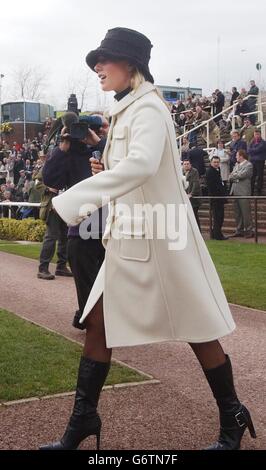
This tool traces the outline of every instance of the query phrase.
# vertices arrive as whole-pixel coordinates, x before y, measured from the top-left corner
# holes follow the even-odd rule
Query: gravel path
[[[201,449],[215,439],[218,427],[217,410],[209,388],[195,359],[188,345],[183,343],[164,343],[131,348],[116,348],[112,356],[154,376],[161,383],[103,391],[99,409],[103,420],[102,449]],[[36,279],[37,261],[0,252],[1,307],[83,343],[84,333],[73,328],[71,322],[76,305],[75,289],[72,278],[57,278],[53,282]],[[266,389],[265,367],[266,361],[265,335],[266,331],[266,315],[259,311],[236,306],[232,306],[232,311],[238,327],[234,333],[222,340],[225,350],[229,352],[235,371],[235,383],[240,397],[250,409],[257,430],[258,438],[254,441],[246,431],[242,443],[242,449],[266,449],[265,393]],[[74,398],[68,397],[0,407],[0,449],[36,449],[40,445],[61,436],[70,413]],[[83,443],[83,448],[95,448],[94,438],[90,438]]]

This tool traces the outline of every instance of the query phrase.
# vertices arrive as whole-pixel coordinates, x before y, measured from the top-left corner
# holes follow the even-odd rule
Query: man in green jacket
[[[51,280],[55,279],[55,276],[73,276],[71,272],[67,267],[67,225],[52,208],[52,198],[58,194],[58,191],[52,188],[45,186],[42,179],[42,168],[39,172],[36,176],[37,182],[35,188],[41,192],[40,218],[46,222],[46,230],[40,255],[40,260],[39,269],[37,275],[38,279]],[[58,242],[57,247],[57,261],[56,270],[54,275],[49,272],[49,265],[54,255],[56,247],[56,242]]]
[[[186,190],[187,193],[191,203],[198,225],[198,226],[201,231],[199,216],[198,217],[198,212],[200,205],[200,200],[193,197],[197,196],[201,196],[200,180],[198,171],[197,169],[192,167],[190,160],[189,161],[188,159],[183,161],[183,173],[186,177],[186,181],[188,182],[188,186]]]

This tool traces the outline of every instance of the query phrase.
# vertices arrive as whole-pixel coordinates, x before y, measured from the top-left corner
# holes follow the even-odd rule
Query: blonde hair
[[[143,74],[136,68],[134,68],[132,72],[131,83],[132,93],[134,94],[142,83],[144,83],[146,80]],[[170,110],[169,105],[169,104],[164,98],[160,90],[156,87],[156,91],[159,97],[163,102],[166,106],[168,110]]]
[[[145,78],[143,74],[136,68],[135,67],[132,73],[131,82],[131,87],[133,92],[135,92],[141,84],[145,82]]]

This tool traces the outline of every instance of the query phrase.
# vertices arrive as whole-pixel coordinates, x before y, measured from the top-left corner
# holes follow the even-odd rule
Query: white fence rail
[[[12,207],[40,207],[40,203],[36,203],[20,202],[12,202],[6,201],[8,202],[0,202],[0,206],[7,207],[8,207],[9,210],[8,215],[9,213],[8,218],[11,218],[12,215],[11,210]]]

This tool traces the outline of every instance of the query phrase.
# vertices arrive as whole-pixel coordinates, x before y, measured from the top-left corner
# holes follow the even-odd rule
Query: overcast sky
[[[213,0],[103,0],[99,1],[85,0],[14,0],[1,2],[0,13],[1,20],[0,31],[0,73],[4,74],[2,102],[11,97],[12,85],[12,70],[24,64],[37,66],[48,75],[45,101],[63,108],[71,87],[78,77],[84,77],[88,68],[85,63],[85,57],[89,50],[97,48],[108,29],[119,26],[136,29],[146,34],[154,45],[150,65],[156,84],[175,85],[177,77],[181,79],[180,86],[202,87],[204,94],[209,94],[218,86],[223,90],[230,90],[232,86],[244,86],[248,89],[248,82],[251,78],[259,81],[256,63],[262,63],[262,83],[264,84],[266,69],[266,3],[261,0],[247,1],[221,0],[219,3]],[[91,83],[98,84],[91,77]]]

